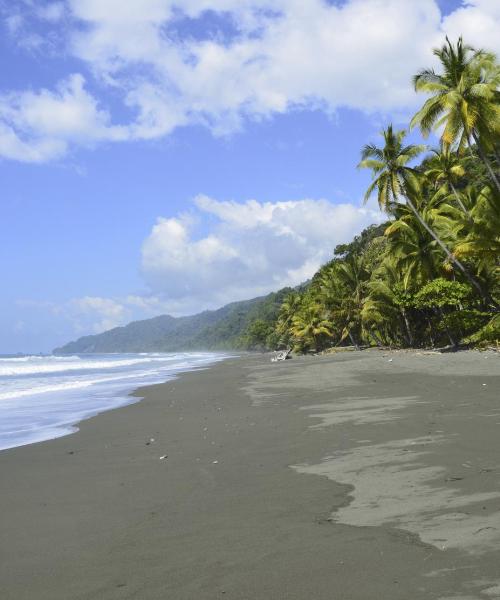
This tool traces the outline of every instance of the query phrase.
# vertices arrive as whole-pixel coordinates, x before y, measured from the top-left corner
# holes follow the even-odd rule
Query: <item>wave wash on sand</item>
[[[193,353],[155,353],[70,356],[31,356],[7,358],[0,358],[0,450],[63,436],[76,431],[75,423],[104,411],[116,408],[138,400],[127,394],[139,386],[167,381],[181,372],[202,368],[224,358],[221,354],[197,352]]]

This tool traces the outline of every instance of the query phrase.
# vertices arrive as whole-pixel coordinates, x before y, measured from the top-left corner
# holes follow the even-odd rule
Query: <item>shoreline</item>
[[[141,396],[134,394],[137,389],[167,382],[175,379],[186,372],[207,368],[234,355],[223,353],[198,351],[189,353],[185,352],[161,355],[157,353],[145,354],[125,354],[121,353],[72,357],[88,361],[96,356],[100,358],[111,356],[125,357],[129,361],[131,356],[136,362],[144,357],[154,360],[170,356],[181,363],[160,367],[161,372],[156,374],[136,372],[117,372],[115,368],[123,365],[110,362],[108,373],[98,373],[101,364],[96,365],[92,370],[96,372],[90,381],[81,379],[82,368],[76,363],[69,371],[78,371],[76,378],[48,387],[40,383],[34,392],[23,390],[11,396],[7,393],[7,398],[19,403],[12,408],[14,419],[13,424],[14,430],[0,430],[0,452],[29,445],[57,439],[77,432],[81,423],[102,413],[118,409],[141,400]],[[12,415],[7,410],[5,415],[0,413],[7,423],[11,423]],[[19,412],[31,416],[31,421],[24,417],[25,421],[19,421]],[[43,418],[38,408],[40,404],[46,406],[46,412]],[[69,370],[60,365],[61,374],[65,375]],[[121,378],[121,385],[112,384]],[[126,382],[135,375],[136,381]],[[38,358],[31,355],[26,355],[27,359]],[[58,371],[57,366],[53,366],[51,371]],[[28,374],[37,374],[36,367],[32,368],[36,369]],[[149,381],[138,381],[147,376]],[[59,358],[49,354],[47,358]],[[188,367],[183,360],[191,362]],[[114,388],[106,387],[111,383]]]
[[[191,371],[165,383],[138,388],[130,395],[144,399],[82,421],[76,434],[0,452],[0,472],[5,490],[0,497],[0,511],[10,516],[0,524],[2,597],[7,600],[154,599],[268,598],[365,600],[369,598],[492,598],[499,583],[497,542],[500,492],[498,385],[500,378],[498,355],[480,352],[419,356],[376,350],[299,358],[271,365],[268,355],[247,355],[217,363],[204,370]],[[429,537],[434,530],[448,537],[445,549]],[[391,504],[386,496],[404,490]]]

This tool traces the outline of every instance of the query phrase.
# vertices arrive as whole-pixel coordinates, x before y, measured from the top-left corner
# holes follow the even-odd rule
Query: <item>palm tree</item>
[[[440,150],[432,149],[433,156],[428,162],[427,167],[424,173],[429,178],[438,186],[441,185],[447,186],[452,192],[458,204],[464,213],[470,219],[471,217],[469,212],[465,206],[455,186],[458,180],[465,175],[465,170],[457,154],[451,151],[449,146],[442,146]]]
[[[474,218],[470,231],[466,237],[459,240],[455,248],[456,256],[470,257],[476,259],[480,271],[486,275],[492,272],[497,281],[500,273],[500,196],[494,193],[493,189],[486,187],[477,193],[474,206],[472,210]]]
[[[303,295],[296,291],[292,291],[286,296],[281,304],[275,328],[277,339],[279,344],[287,346],[291,344],[291,328],[294,316],[298,313],[303,303]]]
[[[418,172],[407,164],[424,150],[425,146],[413,145],[403,146],[403,141],[406,135],[405,130],[394,131],[391,124],[382,133],[384,140],[384,146],[380,148],[372,144],[365,146],[362,151],[362,160],[359,164],[358,168],[368,168],[372,170],[374,180],[365,194],[365,203],[376,188],[380,208],[389,212],[394,210],[402,196],[420,224],[431,236],[444,252],[449,262],[455,266],[471,283],[478,291],[481,297],[486,298],[480,285],[445,244],[416,208],[420,204],[424,204],[422,190]]]
[[[354,255],[342,260],[332,263],[322,274],[319,280],[320,290],[320,299],[330,312],[333,324],[340,329],[340,344],[348,337],[354,347],[359,348],[359,340],[357,334],[361,329],[361,312],[364,299],[366,282],[369,276],[364,264],[364,258],[360,255]]]
[[[438,266],[441,261],[437,255],[438,249],[434,240],[428,234],[427,230],[422,227],[412,212],[405,207],[400,208],[398,217],[386,230],[385,234],[389,241],[389,250],[393,264],[401,274],[401,285],[404,290],[413,287],[419,287],[440,275]]]
[[[427,149],[425,145],[402,145],[407,132],[403,130],[395,131],[391,123],[381,133],[384,139],[384,147],[378,147],[374,144],[365,145],[361,154],[362,159],[357,168],[370,168],[373,174],[373,180],[365,194],[364,200],[366,203],[375,190],[377,190],[378,203],[381,209],[390,213],[392,205],[399,202],[409,177],[416,171],[407,165]]]
[[[434,49],[434,54],[441,61],[442,73],[438,74],[432,69],[423,69],[414,78],[415,91],[432,94],[413,118],[410,127],[419,126],[424,136],[428,135],[432,129],[444,127],[441,139],[444,146],[450,147],[457,144],[460,149],[466,144],[471,145],[471,138],[476,144],[477,150],[489,173],[496,187],[500,192],[500,181],[487,156],[487,150],[494,150],[498,159],[495,146],[500,136],[500,106],[498,98],[499,71],[495,56],[483,51],[476,51],[471,47],[464,44],[460,37],[455,47],[446,37],[446,43],[442,48]]]
[[[372,333],[375,328],[380,333],[381,328],[385,330],[385,338],[393,341],[398,338],[394,333],[400,329],[399,323],[403,324],[404,336],[409,347],[414,345],[414,339],[407,310],[410,306],[411,292],[403,280],[401,270],[397,268],[390,248],[381,265],[373,274],[367,285],[367,295],[364,301],[361,316],[364,329],[368,328]]]
[[[293,317],[292,322],[291,333],[299,340],[303,342],[312,349],[316,351],[320,349],[320,341],[323,336],[332,337],[330,327],[330,323],[325,317],[323,307],[317,304],[311,304],[305,306]]]
[[[301,294],[295,291],[291,291],[284,299],[279,311],[278,320],[278,327],[284,331],[289,327],[295,314],[298,312],[302,305],[303,298]]]

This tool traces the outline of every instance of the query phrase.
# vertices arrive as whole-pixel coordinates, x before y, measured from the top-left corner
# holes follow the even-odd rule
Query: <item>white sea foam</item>
[[[140,358],[133,358],[110,360],[85,360],[78,357],[27,357],[12,359],[0,359],[0,377],[7,376],[29,375],[47,373],[56,373],[68,371],[115,369],[154,362],[170,362],[176,360],[177,355],[171,356],[153,356],[141,355]]]
[[[136,400],[128,395],[131,390],[140,386],[156,383],[170,379],[180,372],[204,367],[225,357],[224,355],[198,352],[173,354],[154,353],[71,356],[35,356],[0,358],[0,450],[65,435],[76,430],[74,424],[83,419]]]

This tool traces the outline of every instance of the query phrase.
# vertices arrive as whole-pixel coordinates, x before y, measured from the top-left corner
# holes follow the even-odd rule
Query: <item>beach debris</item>
[[[167,456],[169,455],[162,455],[161,457],[160,455],[160,460],[164,460],[169,457]]]
[[[286,349],[288,350],[284,350],[277,352],[276,351],[274,355],[271,359],[271,362],[277,362],[284,361],[291,358],[290,353],[291,355],[291,348]]]
[[[214,464],[218,464],[219,461],[218,460],[214,460],[213,463]]]
[[[147,444],[148,446],[155,442],[155,438],[151,438],[146,442],[146,446]]]
[[[393,361],[392,357],[391,359],[388,359],[388,362],[393,362]]]

